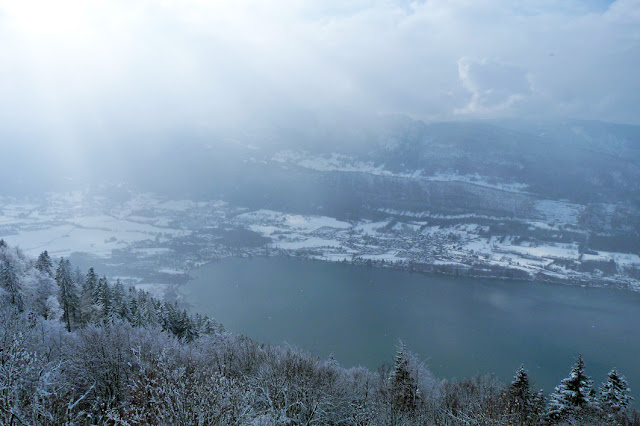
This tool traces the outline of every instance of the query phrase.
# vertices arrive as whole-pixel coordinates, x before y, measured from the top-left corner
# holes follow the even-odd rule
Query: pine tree
[[[92,303],[97,303],[97,292],[98,282],[99,278],[95,272],[93,267],[90,267],[84,281],[83,286],[83,293],[91,294]]]
[[[97,293],[98,277],[92,266],[82,281],[81,279],[80,304],[81,320],[82,324],[87,324],[95,320],[97,307],[96,305],[97,299]]]
[[[133,287],[129,287],[128,298],[128,308],[130,316],[130,321],[132,325],[136,327],[140,327],[144,325],[144,322],[141,309],[139,308],[138,295],[138,291]]]
[[[630,390],[624,377],[618,374],[615,368],[608,373],[607,380],[600,388],[600,407],[608,414],[616,414],[619,412],[626,410],[633,398],[630,395]]]
[[[532,397],[527,373],[522,364],[518,370],[517,370],[513,380],[508,389],[508,413],[517,417],[522,423],[531,416],[532,412],[531,401]]]
[[[103,321],[108,321],[110,317],[112,309],[112,305],[111,290],[108,283],[107,278],[103,276],[103,277],[99,279],[97,289],[97,305],[100,309],[101,315]]]
[[[196,330],[196,334],[199,336],[204,335],[209,335],[224,332],[224,327],[220,324],[215,321],[207,316],[203,316],[198,313],[193,315],[192,321]]]
[[[49,297],[55,298],[56,290],[57,285],[51,275],[38,271],[35,278],[37,281],[34,291],[33,304],[30,308],[33,310],[47,320],[50,316],[49,303]]]
[[[0,268],[0,286],[6,290],[8,294],[10,303],[16,306],[19,310],[23,310],[23,303],[22,294],[20,288],[20,284],[16,267],[12,261],[8,258],[1,261]]]
[[[183,310],[178,316],[177,318],[179,322],[181,330],[181,334],[180,337],[187,342],[190,342],[199,337],[197,331],[195,324],[191,317],[188,314],[186,310]]]
[[[76,288],[82,289],[84,285],[85,279],[79,267],[76,267],[72,275],[72,279]]]
[[[155,309],[153,305],[153,301],[156,300],[150,298],[147,292],[141,290],[137,290],[137,310],[139,313],[140,320],[140,326],[158,325],[157,318],[155,315]]]
[[[531,399],[531,412],[530,419],[534,421],[542,419],[545,413],[546,409],[546,398],[543,390],[540,390],[536,393],[532,394]]]
[[[556,387],[555,391],[551,396],[548,413],[548,418],[552,421],[559,421],[571,417],[578,417],[589,412],[596,407],[595,394],[593,387],[593,382],[589,377],[585,375],[585,364],[580,354],[571,371],[570,376],[562,380],[560,385]]]
[[[150,317],[153,318],[153,323],[161,327],[163,331],[167,329],[166,326],[166,320],[167,314],[166,307],[166,303],[162,303],[159,299],[150,298],[150,304],[151,308],[149,311]]]
[[[417,380],[412,371],[410,354],[407,352],[405,343],[401,341],[399,344],[395,359],[394,369],[392,370],[390,378],[390,391],[393,407],[398,410],[403,411],[414,411],[417,405],[420,395],[417,384]]]
[[[60,304],[63,310],[63,321],[65,322],[68,331],[72,331],[72,325],[78,320],[79,312],[79,297],[71,276],[71,266],[69,261],[62,258],[57,269],[55,278],[59,288],[59,298]]]
[[[51,277],[53,274],[53,263],[46,250],[39,255],[39,256],[35,264],[35,268],[44,273],[48,273]]]
[[[129,320],[130,318],[129,309],[126,297],[124,286],[121,281],[117,279],[115,284],[112,289],[112,315],[119,319],[124,320]]]

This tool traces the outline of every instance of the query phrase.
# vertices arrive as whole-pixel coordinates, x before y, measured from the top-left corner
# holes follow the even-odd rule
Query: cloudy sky
[[[426,120],[447,120],[509,117],[594,119],[640,124],[640,0],[560,0],[171,0],[0,0],[0,126],[45,129],[53,133],[71,135],[86,126],[102,129],[154,126],[213,126],[220,122],[237,122],[278,110],[301,109],[342,109],[381,113],[402,113]]]

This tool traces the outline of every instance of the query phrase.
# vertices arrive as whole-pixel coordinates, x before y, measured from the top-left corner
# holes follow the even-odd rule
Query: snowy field
[[[573,225],[577,225],[580,214],[584,211],[584,206],[566,202],[550,200],[539,200],[535,202],[535,210],[545,217],[548,222],[568,224]]]
[[[171,245],[178,241],[191,239],[201,224],[217,224],[226,213],[226,204],[220,201],[202,202],[197,203],[189,200],[168,200],[150,193],[132,193],[128,199],[121,203],[110,201],[99,193],[86,191],[75,191],[66,193],[50,193],[39,199],[19,200],[7,197],[0,197],[0,237],[12,246],[18,247],[30,256],[36,257],[45,249],[53,258],[68,257],[75,253],[90,255],[103,269],[116,270],[120,264],[126,269],[135,262],[142,261],[137,270],[128,270],[128,275],[119,275],[124,282],[140,286],[144,276],[152,276],[158,273],[176,276],[185,274],[184,268],[196,262],[186,263],[184,257],[177,256]],[[164,283],[147,283],[150,290],[165,292]],[[118,263],[113,264],[114,257],[118,257]],[[176,263],[180,268],[173,268]]]
[[[582,239],[579,221],[583,206],[560,201],[540,200],[535,203],[535,210],[544,220],[515,219],[468,214],[448,215],[380,209],[378,213],[388,216],[382,221],[361,220],[349,222],[326,216],[293,214],[271,210],[248,211],[240,207],[233,207],[221,201],[197,202],[186,200],[169,200],[150,193],[132,194],[122,203],[110,202],[103,196],[80,191],[62,194],[50,194],[39,200],[23,200],[0,198],[0,237],[34,257],[46,249],[55,258],[76,253],[85,253],[102,259],[105,266],[126,271],[116,273],[138,286],[146,285],[155,292],[167,292],[166,281],[181,282],[192,268],[218,258],[232,255],[283,254],[337,262],[359,262],[406,267],[416,264],[470,271],[513,270],[533,279],[541,274],[552,279],[587,281],[594,277],[588,272],[578,272],[582,263],[589,262],[609,265],[606,279],[616,283],[640,287],[637,279],[625,275],[628,271],[640,269],[640,258],[637,253],[593,251],[581,254],[577,242],[544,241],[540,238],[523,238],[517,235],[491,235],[489,223],[517,222],[528,227],[530,233],[561,234],[567,225]],[[229,248],[218,231],[231,232],[238,229],[251,230],[267,240],[259,246]],[[611,262],[617,272],[611,273]],[[598,279],[604,278],[600,270]]]
[[[19,247],[29,255],[36,256],[45,249],[55,256],[67,256],[75,252],[83,252],[102,257],[110,256],[112,251],[141,241],[165,241],[170,238],[189,235],[190,231],[157,225],[169,222],[167,218],[152,218],[146,223],[139,217],[115,217],[84,210],[82,206],[77,205],[77,197],[67,197],[75,202],[71,207],[60,203],[64,198],[57,195],[52,203],[46,202],[44,215],[37,210],[37,206],[0,203],[1,216],[0,221],[1,236],[10,244]],[[73,215],[69,217],[69,210]]]

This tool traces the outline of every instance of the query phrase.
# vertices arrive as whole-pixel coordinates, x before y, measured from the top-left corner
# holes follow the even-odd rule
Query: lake
[[[344,366],[362,365],[374,370],[383,363],[392,363],[399,337],[439,378],[459,378],[490,372],[508,384],[521,363],[525,364],[536,389],[543,388],[547,394],[568,374],[576,356],[581,352],[587,365],[587,372],[598,388],[614,365],[626,376],[633,391],[640,389],[640,330],[640,294],[629,291],[575,287],[532,282],[452,277],[282,257],[226,258],[192,271],[195,278],[180,289],[194,311],[214,317],[230,331],[245,334],[261,342],[276,344],[290,343],[323,358],[331,354]]]

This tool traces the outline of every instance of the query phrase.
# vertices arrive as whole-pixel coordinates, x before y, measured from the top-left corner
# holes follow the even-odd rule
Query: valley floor
[[[476,215],[452,215],[400,212],[386,209],[375,212],[376,220],[343,221],[326,216],[293,214],[269,210],[252,211],[217,200],[209,201],[171,200],[149,193],[137,193],[121,188],[120,201],[116,202],[106,189],[65,193],[52,193],[40,198],[0,198],[0,237],[35,257],[46,248],[53,257],[73,256],[77,264],[94,264],[113,277],[157,293],[172,293],[173,286],[189,279],[189,271],[202,264],[227,256],[280,255],[471,276],[547,281],[595,286],[608,286],[640,290],[640,256],[636,253],[582,250],[575,236],[586,236],[575,225],[575,208],[567,203],[549,201],[539,207],[550,210],[549,220],[545,222]]]

